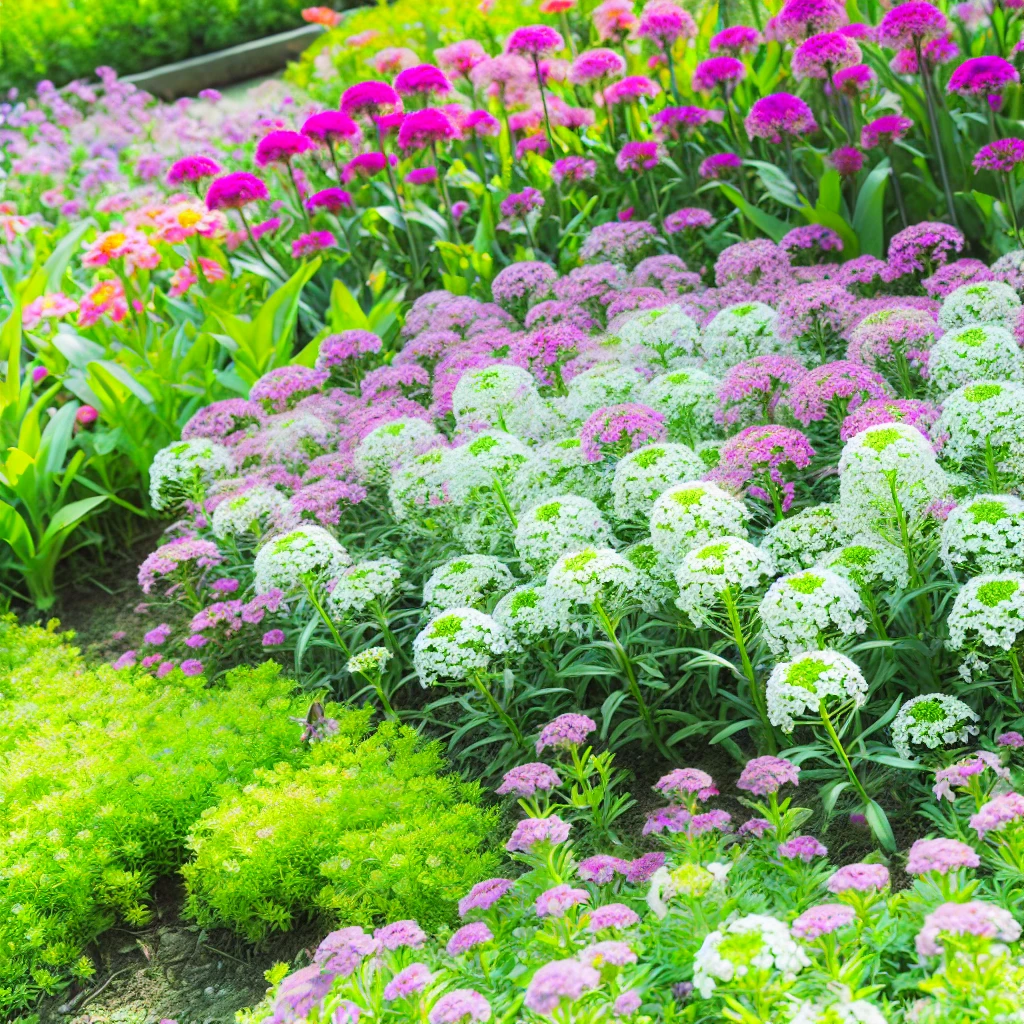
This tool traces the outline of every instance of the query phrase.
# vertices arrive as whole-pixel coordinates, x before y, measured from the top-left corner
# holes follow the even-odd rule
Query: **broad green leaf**
[[[322,260],[318,257],[310,262],[301,266],[286,283],[269,296],[253,322],[252,350],[251,355],[258,377],[273,367],[286,364],[291,351],[302,289],[320,267]]]
[[[801,211],[809,223],[822,225],[835,231],[843,239],[843,255],[848,258],[853,258],[860,254],[860,244],[857,237],[842,216],[824,209],[804,206]]]
[[[41,552],[63,532],[69,532],[94,510],[106,501],[105,497],[100,496],[82,499],[71,503],[61,508],[52,518],[40,542],[39,548]]]
[[[27,564],[35,557],[36,551],[31,534],[24,520],[14,507],[0,500],[0,539],[10,545],[16,556],[23,564]]]
[[[876,801],[871,799],[865,809],[865,815],[873,833],[885,850],[891,852],[896,850],[896,842],[889,822],[885,812]]]
[[[47,475],[57,474],[62,470],[74,429],[76,413],[79,407],[78,402],[66,402],[53,416],[43,431],[37,457],[41,472]]]
[[[838,215],[841,209],[842,196],[841,189],[841,177],[836,169],[828,169],[819,180],[819,195],[816,207],[820,210],[825,210]]]
[[[104,358],[106,351],[101,345],[79,335],[62,330],[59,330],[52,339],[52,344],[68,362],[71,366],[83,370],[90,363]]]
[[[155,402],[153,394],[145,387],[125,368],[119,364],[109,360],[102,360],[89,364],[88,373],[97,376],[105,382],[116,381],[118,385],[133,395],[146,405],[151,407]]]
[[[332,331],[337,332],[352,329],[370,330],[370,326],[367,318],[355,297],[342,281],[336,278],[332,285],[328,315]]]
[[[718,185],[722,192],[754,226],[759,228],[775,242],[779,242],[790,229],[788,224],[750,204],[737,190],[727,184],[719,182]]]
[[[484,192],[476,231],[472,242],[474,249],[478,252],[493,253],[496,239],[494,224],[492,197],[490,192]]]
[[[20,394],[21,386],[20,373],[21,351],[21,308],[16,304],[0,330],[0,353],[7,362],[6,377],[0,390],[0,410],[17,402]]]
[[[853,217],[852,227],[860,241],[860,253],[881,258],[885,256],[884,235],[884,200],[889,177],[889,162],[886,157],[868,175],[858,194]]]
[[[96,223],[90,218],[74,226],[55,247],[43,267],[45,274],[44,290],[48,293],[62,290],[62,284],[65,273],[72,258],[78,252],[83,235]],[[37,295],[26,296],[26,301],[32,301]]]

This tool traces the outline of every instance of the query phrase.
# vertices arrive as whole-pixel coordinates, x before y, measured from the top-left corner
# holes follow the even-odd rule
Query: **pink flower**
[[[463,134],[471,136],[493,137],[499,134],[501,129],[500,122],[488,112],[484,110],[475,110],[468,113],[464,118],[461,125]]]
[[[354,140],[361,135],[360,129],[350,117],[338,111],[329,110],[312,115],[306,119],[302,126],[301,131],[303,135],[320,143],[330,146],[340,140]]]
[[[842,68],[834,73],[832,82],[837,90],[853,98],[857,98],[860,93],[869,89],[875,80],[875,75],[871,67],[865,64],[856,63],[850,66]]]
[[[532,797],[538,791],[547,792],[561,785],[561,780],[554,770],[542,762],[537,762],[519,766],[505,773],[502,785],[495,791],[499,795],[514,794],[521,797]]]
[[[314,148],[313,140],[298,132],[281,130],[272,132],[261,139],[257,145],[255,156],[255,162],[258,167],[264,167],[273,163],[289,163],[291,159]]]
[[[623,454],[635,450],[650,441],[664,440],[666,433],[663,414],[649,407],[635,403],[625,403],[599,408],[586,419],[581,430],[582,449],[588,462],[599,462],[608,454]]]
[[[975,868],[980,865],[980,858],[976,851],[965,843],[953,839],[940,838],[936,839],[920,839],[914,842],[909,852],[906,870],[908,874],[919,875],[934,872],[944,875],[964,867]]]
[[[556,750],[565,750],[582,745],[590,733],[596,730],[597,726],[594,720],[585,715],[568,713],[559,716],[542,728],[536,744],[536,751],[539,756],[548,746]]]
[[[859,64],[862,58],[861,50],[856,41],[838,32],[831,32],[811,36],[799,45],[792,58],[792,71],[797,80],[808,78],[817,79],[830,79],[835,73]]]
[[[398,146],[404,150],[419,150],[453,138],[458,134],[456,128],[443,112],[435,108],[427,108],[412,113],[405,117],[398,134]]]
[[[426,942],[426,935],[415,920],[401,920],[381,928],[375,929],[374,938],[380,947],[392,951],[401,948],[419,948]]]
[[[429,64],[420,64],[402,70],[395,79],[394,86],[395,90],[400,96],[433,94],[446,95],[452,91],[452,86],[449,80],[439,68]]]
[[[719,56],[704,60],[697,65],[692,76],[692,88],[696,91],[711,92],[720,87],[727,92],[746,77],[747,69],[744,63],[733,56]]]
[[[844,177],[853,177],[861,171],[864,161],[863,154],[853,147],[847,146],[841,146],[831,152],[828,157],[828,163]]]
[[[947,262],[950,254],[962,252],[965,242],[963,234],[953,226],[938,222],[924,222],[915,224],[896,233],[890,241],[887,257],[888,266],[885,275],[890,280],[909,274],[922,272],[931,273],[939,266]],[[916,4],[920,0],[907,0]]]
[[[715,180],[728,176],[733,172],[741,169],[743,165],[742,158],[733,153],[726,152],[711,155],[703,160],[698,168],[698,174],[702,179]]]
[[[664,219],[663,226],[666,233],[673,234],[684,231],[712,227],[717,221],[710,212],[701,208],[686,207],[667,214]]]
[[[709,41],[710,52],[725,51],[734,56],[747,55],[756,52],[763,41],[761,34],[754,28],[742,25],[735,25],[726,28],[711,37]]]
[[[181,662],[180,668],[183,674],[187,677],[194,677],[203,674],[203,663],[196,659],[186,659]]]
[[[681,106],[677,107],[666,107],[650,115],[656,133],[661,137],[667,136],[673,139],[677,139],[684,135],[688,135],[709,123],[720,122],[724,119],[724,111],[707,109],[695,106]]]
[[[753,835],[758,839],[762,838],[767,832],[773,831],[774,827],[768,820],[761,818],[752,818],[743,823],[739,828],[737,834],[741,837],[748,835]]]
[[[696,795],[699,801],[705,801],[718,794],[718,790],[711,776],[702,770],[694,768],[682,768],[673,770],[668,774],[660,778],[653,788],[669,797],[676,794],[683,794]]]
[[[926,917],[922,928],[915,939],[915,946],[920,956],[940,956],[944,950],[940,941],[941,935],[962,936],[967,935],[1005,942],[1014,942],[1020,937],[1021,927],[1009,911],[997,906],[979,901],[972,901],[965,903],[943,903]]]
[[[661,90],[659,85],[650,78],[635,75],[626,77],[617,82],[613,83],[604,90],[604,98],[607,103],[612,104],[636,102],[643,97],[652,98],[658,95]]]
[[[637,962],[637,955],[626,942],[615,940],[604,940],[587,947],[579,954],[580,960],[589,965],[600,969],[606,965],[620,967],[632,964]]]
[[[978,835],[982,840],[990,831],[1001,831],[1006,824],[1015,822],[1024,817],[1024,796],[1014,792],[1008,792],[994,797],[987,802],[969,820],[970,826],[976,830]]]
[[[697,36],[697,26],[692,16],[685,10],[669,0],[649,0],[641,12],[636,34],[640,38],[652,39],[661,50],[669,49],[678,39],[691,39]]]
[[[814,837],[807,835],[799,835],[779,845],[778,852],[781,857],[788,860],[798,859],[808,864],[817,856],[823,856],[827,854],[827,848]]]
[[[925,0],[907,0],[887,10],[876,30],[876,39],[879,44],[894,49],[913,48],[927,40],[936,38],[945,34],[947,30],[947,18],[941,11]]]
[[[1010,731],[999,735],[996,741],[998,745],[1018,749],[1024,747],[1024,735],[1018,732]]]
[[[780,143],[784,136],[794,136],[812,133],[819,127],[809,106],[802,100],[792,94],[780,92],[762,97],[754,102],[744,122],[748,134],[753,138],[762,138],[775,143]]]
[[[98,321],[102,315],[108,315],[113,322],[120,322],[128,316],[128,309],[123,286],[119,279],[107,279],[98,283],[83,297],[80,303],[77,324],[81,327],[89,327]]]
[[[278,646],[284,643],[286,638],[282,629],[272,629],[263,634],[261,641],[262,647],[267,647]]]
[[[748,761],[736,783],[737,788],[748,791],[759,797],[775,793],[786,783],[797,785],[801,768],[788,760],[770,755],[765,755]]]
[[[494,940],[493,934],[486,924],[482,922],[473,922],[459,928],[452,936],[447,944],[446,951],[449,956],[458,956],[478,946]]]
[[[528,187],[519,193],[512,193],[501,202],[500,211],[502,216],[511,219],[525,219],[529,213],[544,206],[544,197],[540,191],[532,187]]]
[[[1001,96],[1002,91],[1009,85],[1019,83],[1020,77],[1015,67],[1003,58],[992,54],[967,59],[952,72],[947,85],[948,92],[963,96],[982,96],[992,99]]]
[[[324,230],[305,233],[301,235],[292,242],[291,247],[292,258],[301,259],[315,254],[330,248],[336,247],[337,241],[334,235],[329,231]]]
[[[511,879],[493,878],[475,884],[467,895],[460,900],[458,907],[460,917],[465,917],[472,909],[487,910],[505,895],[515,884]]]
[[[556,814],[545,818],[533,818],[519,821],[504,848],[509,852],[531,853],[534,846],[543,843],[557,845],[567,841],[572,825],[562,821]]]
[[[570,908],[581,904],[590,902],[590,894],[587,890],[574,888],[567,884],[562,884],[549,889],[538,896],[534,904],[536,913],[540,917],[563,917]]]
[[[529,1009],[538,1014],[550,1014],[565,1000],[571,1002],[581,997],[584,992],[594,989],[600,984],[600,973],[594,968],[574,959],[551,961],[537,970],[528,984],[524,1001]]]
[[[613,50],[601,48],[582,51],[572,64],[568,76],[569,84],[589,84],[603,79],[621,76],[626,68],[625,60]]]
[[[397,158],[392,154],[386,157],[380,151],[370,151],[356,156],[345,165],[342,170],[342,181],[347,183],[357,176],[370,178],[384,171],[386,166],[386,160],[393,166],[397,165]]]
[[[385,1001],[392,1001],[412,995],[422,990],[432,980],[433,976],[426,964],[415,962],[397,972],[384,988],[383,997]]]
[[[186,156],[174,162],[168,170],[166,178],[168,184],[173,185],[180,184],[184,182],[193,183],[208,177],[213,177],[221,173],[222,168],[215,160],[202,156]]]
[[[637,173],[654,168],[659,163],[658,147],[656,142],[640,142],[632,141],[626,143],[616,156],[615,162],[618,170],[624,173],[631,171]]]
[[[599,885],[605,885],[613,881],[616,874],[626,875],[629,869],[629,862],[620,859],[609,855],[600,854],[585,859],[578,864],[578,874],[582,880],[592,882]]]
[[[978,151],[973,160],[973,166],[976,171],[985,170],[1006,174],[1010,174],[1019,166],[1024,163],[1024,140],[1017,138],[1006,138],[995,141],[984,146]]]
[[[343,209],[351,207],[353,202],[351,194],[346,190],[336,187],[328,187],[313,194],[305,200],[306,208],[311,212],[321,209],[336,213]]]
[[[486,52],[480,43],[474,40],[464,40],[433,51],[439,66],[452,74],[462,77],[467,76],[476,65],[487,58]]]
[[[815,905],[796,918],[791,925],[793,933],[800,938],[812,940],[836,931],[852,922],[856,916],[854,909],[848,905],[837,903]]]
[[[588,930],[595,935],[606,930],[628,928],[640,923],[640,917],[629,907],[620,903],[613,903],[597,907],[588,916]]]
[[[663,851],[652,851],[631,862],[627,876],[627,881],[633,885],[641,885],[647,882],[659,868],[664,866],[666,857]]]
[[[507,54],[529,56],[535,60],[564,49],[565,45],[564,40],[560,33],[548,26],[542,25],[531,25],[522,27],[514,30],[507,41],[505,48]]]
[[[229,209],[238,209],[252,202],[268,199],[267,186],[258,178],[246,172],[234,172],[215,179],[211,184],[206,195],[206,205],[210,210]]]
[[[112,663],[112,668],[119,671],[120,670],[133,667],[136,663],[137,655],[135,650],[127,650]]]
[[[491,1016],[491,1007],[485,997],[471,989],[454,989],[441,996],[430,1011],[428,1017],[429,1024],[477,1024],[488,1021]]]
[[[22,314],[22,325],[27,330],[33,330],[44,320],[59,320],[78,310],[78,303],[61,292],[49,292],[35,299],[24,307]]]
[[[352,118],[359,117],[379,117],[402,109],[400,98],[395,90],[384,82],[374,81],[366,81],[350,87],[342,94],[340,105],[341,112]]]
[[[889,870],[882,864],[854,863],[840,868],[831,876],[826,886],[829,892],[836,894],[848,891],[854,891],[861,892],[884,889],[889,883]]]
[[[775,18],[773,28],[782,39],[798,41],[816,33],[832,32],[846,24],[848,20],[845,9],[839,0],[786,0]]]
[[[592,16],[600,41],[623,41],[625,37],[637,27],[639,21],[633,11],[633,0],[605,0],[593,10]]]

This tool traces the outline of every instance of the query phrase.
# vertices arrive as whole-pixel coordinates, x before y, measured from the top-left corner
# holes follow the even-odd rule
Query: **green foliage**
[[[386,722],[372,735],[362,739],[358,730],[346,727],[328,743],[316,747],[303,768],[284,765],[258,772],[256,784],[234,792],[204,814],[188,838],[195,857],[183,868],[189,891],[187,911],[204,926],[227,925],[257,941],[276,929],[287,929],[297,916],[317,913],[349,925],[410,916],[428,928],[451,922],[456,901],[477,881],[496,872],[497,855],[481,847],[496,823],[495,812],[479,809],[479,785],[463,783],[456,776],[439,774],[444,764],[437,744],[423,744],[414,730]]]

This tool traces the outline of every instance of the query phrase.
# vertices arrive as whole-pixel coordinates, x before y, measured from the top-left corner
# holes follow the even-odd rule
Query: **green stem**
[[[471,683],[478,690],[501,720],[511,732],[519,748],[524,750],[526,745],[521,731],[505,710],[493,695],[488,687],[484,682],[479,673],[472,677]]]
[[[937,159],[941,180],[947,204],[947,209],[951,224],[956,228],[957,222],[953,197],[940,137],[933,93],[934,85],[929,68],[923,58],[921,40],[915,37],[914,46],[916,55],[918,71],[921,77],[926,101],[926,106],[932,137],[932,146]]]
[[[1017,651],[1011,648],[1009,652],[1009,658],[1012,670],[1012,677],[1013,695],[1015,700],[1020,704],[1024,690],[1024,676]]]
[[[766,707],[747,648],[737,606],[731,588],[727,585],[722,595],[732,631],[732,637],[739,651],[742,666],[749,683],[752,703],[762,722],[770,754],[776,754],[778,750],[773,728],[768,718]]]
[[[343,652],[347,658],[351,658],[351,652],[342,639],[335,625],[320,601],[311,582],[303,576],[302,582],[311,603],[329,629],[337,645]]]
[[[834,727],[824,701],[819,701],[819,713],[823,724],[829,736],[830,741],[835,751],[845,768],[852,784],[865,806],[870,803],[870,799],[856,774]]]

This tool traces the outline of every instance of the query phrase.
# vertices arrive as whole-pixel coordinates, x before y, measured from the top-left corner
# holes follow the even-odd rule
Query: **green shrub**
[[[315,749],[308,764],[300,769],[284,766],[257,772],[257,782],[205,812],[188,839],[195,856],[183,869],[189,892],[187,911],[204,926],[227,925],[257,941],[274,929],[286,929],[297,915],[315,914],[349,924],[414,917],[425,927],[451,922],[457,900],[477,881],[494,873],[499,861],[494,853],[480,849],[496,822],[495,814],[479,809],[479,786],[437,772],[444,767],[437,744],[422,744],[415,731],[386,723],[364,740],[345,735]]]

